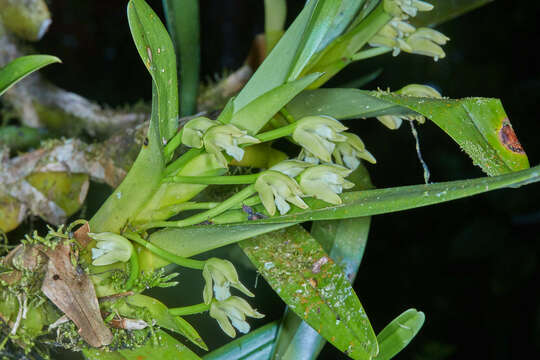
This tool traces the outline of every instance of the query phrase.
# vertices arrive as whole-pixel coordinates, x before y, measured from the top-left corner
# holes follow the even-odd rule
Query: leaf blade
[[[241,247],[266,280],[289,307],[336,347],[354,359],[369,359],[378,352],[377,342],[366,315],[347,278],[339,266],[332,261],[317,242],[301,226],[296,226],[240,242]]]
[[[416,335],[424,324],[425,316],[423,312],[420,312],[415,309],[408,309],[393,320],[378,334],[377,339],[381,350],[375,359],[380,360],[388,360],[392,358],[405,348]]]
[[[495,175],[523,169],[529,167],[528,159],[515,134],[500,101],[496,99],[478,98],[466,98],[457,100],[447,99],[417,98],[377,92],[371,92],[354,89],[322,89],[313,91],[306,91],[299,95],[286,108],[293,116],[300,117],[311,115],[327,115],[342,119],[363,118],[384,115],[408,115],[421,114],[431,120],[457,142],[482,169],[489,175]]]
[[[163,0],[163,4],[167,20],[167,24],[175,47],[177,57],[179,60],[180,84],[180,110],[181,116],[188,116],[194,114],[197,109],[197,96],[199,85],[200,51],[199,14],[199,4],[198,0],[185,0],[181,1]]]
[[[54,56],[48,55],[27,55],[15,59],[0,69],[0,96],[2,95],[10,88],[25,77],[49,64],[56,63],[61,63],[60,59]]]
[[[90,360],[134,360],[159,358],[161,360],[175,360],[179,359],[186,360],[200,360],[202,359],[180,342],[162,330],[156,331],[156,336],[159,340],[159,344],[154,345],[151,340],[145,345],[139,348],[128,350],[119,350],[115,352],[108,352],[97,349],[83,349],[84,356]]]
[[[130,0],[128,7],[128,20],[133,39],[140,56],[143,62],[150,73],[157,90],[158,96],[158,114],[160,134],[160,139],[169,140],[176,132],[178,128],[178,88],[176,66],[176,58],[172,42],[165,27],[161,22],[158,16],[144,0]]]

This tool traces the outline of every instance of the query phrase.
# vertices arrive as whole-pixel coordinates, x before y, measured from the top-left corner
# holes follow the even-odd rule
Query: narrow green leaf
[[[227,212],[224,217],[228,223],[236,222],[240,224],[281,223],[297,223],[307,221],[330,220],[351,218],[381,214],[416,208],[471,196],[503,188],[515,188],[540,181],[540,165],[532,168],[503,175],[456,181],[371,190],[347,192],[341,195],[343,203],[332,207],[320,200],[304,199],[311,208],[306,210],[295,208],[287,215],[270,217],[259,220],[249,221],[243,221],[244,217],[234,210]],[[259,207],[255,207],[256,211],[265,211]],[[220,221],[219,216],[213,221]]]
[[[197,96],[199,84],[200,48],[199,42],[200,38],[199,31],[199,0],[163,0],[163,4],[166,16],[168,28],[175,46],[176,54],[179,60],[180,82],[180,112],[181,116],[186,116],[193,115],[197,110]]]
[[[270,53],[281,37],[283,35],[287,12],[287,7],[286,0],[264,0],[265,12],[265,27],[266,49],[266,54]]]
[[[311,228],[311,235],[321,244],[323,248],[336,263],[342,267],[349,281],[353,282],[363,256],[370,228],[371,218],[367,217],[349,219],[314,222]],[[305,360],[316,359],[326,342],[321,336],[295,314],[288,310],[281,323],[274,351],[274,358],[283,360],[290,359],[301,359]],[[369,176],[365,167],[361,166],[349,176],[349,180],[356,184],[355,190],[373,188]]]
[[[425,314],[414,309],[408,309],[393,320],[381,331],[377,337],[377,340],[379,344],[379,354],[374,358],[378,360],[388,360],[392,358],[405,348],[416,335],[419,331],[424,323],[425,319]]]
[[[158,97],[158,114],[160,135],[160,139],[167,141],[176,133],[178,126],[178,91],[176,65],[176,58],[172,42],[164,26],[157,15],[144,0],[130,0],[127,11],[130,30],[140,56],[151,75],[154,83],[156,85]]]
[[[318,73],[314,73],[293,81],[280,85],[255,99],[238,112],[235,112],[231,120],[231,123],[241,128],[247,130],[251,135],[255,134],[282,108],[288,103],[298,94],[322,75]]]
[[[246,334],[211,352],[203,357],[204,360],[266,360],[270,359],[271,352],[276,336],[279,324],[277,321],[274,321]]]
[[[186,321],[180,317],[171,315],[166,305],[151,297],[140,294],[135,294],[124,299],[125,303],[118,307],[118,312],[122,315],[128,317],[132,317],[136,316],[137,308],[144,309],[149,312],[153,320],[155,320],[158,326],[165,329],[176,332],[184,336],[196,345],[205,350],[208,350],[208,348],[196,330]]]
[[[119,350],[115,352],[108,352],[97,349],[84,349],[83,353],[86,358],[90,360],[139,360],[146,359],[173,360],[183,359],[181,360],[201,360],[201,358],[199,357],[180,342],[163,331],[162,330],[158,330],[155,335],[159,343],[153,344],[151,339],[145,346],[130,350]]]
[[[434,26],[460,16],[477,8],[493,1],[494,0],[428,0],[435,8],[429,12],[421,12],[415,17],[411,19],[412,24],[419,27],[424,26]]]
[[[296,226],[240,242],[241,247],[266,280],[291,309],[326,339],[353,359],[369,359],[376,355],[378,350],[376,339],[366,314],[341,267],[331,260],[318,242],[314,239],[300,226]]]
[[[316,4],[309,23],[307,26],[294,61],[288,77],[289,81],[297,79],[313,56],[318,50],[325,39],[327,33],[330,29],[340,7],[341,0],[319,0]]]
[[[320,51],[330,43],[336,38],[343,34],[345,30],[351,23],[364,5],[367,0],[342,0],[338,10],[333,20],[332,24],[318,50]]]
[[[353,89],[321,89],[313,91],[306,91],[295,98],[287,107],[292,116],[299,118],[304,116],[324,114],[340,119],[363,118],[391,114],[396,115],[421,114],[428,118],[454,139],[485,172],[490,175],[502,174],[529,167],[528,159],[515,134],[500,101],[496,99],[480,98],[467,98],[458,100],[446,99],[418,98],[402,96],[377,92],[370,92]]]
[[[328,115],[340,120],[363,118],[372,117],[383,115],[413,115],[415,112],[403,107],[366,94],[356,89],[318,89],[303,92],[296,97],[287,105],[286,109],[294,118],[299,119],[306,116],[319,115]]]
[[[48,55],[28,55],[13,60],[0,69],[0,96],[5,93],[8,89],[23,78],[47,65],[54,63],[61,63],[60,59],[54,56]]]
[[[381,2],[365,19],[349,31],[336,39],[330,44],[314,59],[308,68],[309,72],[325,72],[324,76],[310,88],[315,88],[322,85],[349,64],[354,54],[363,48],[374,35],[392,19],[391,15],[385,12]]]
[[[150,236],[149,241],[154,244],[176,255],[184,257],[190,257],[214,249],[256,236],[294,225],[295,224],[262,224],[258,225],[223,225],[201,226],[193,226],[182,228],[174,228],[166,229],[155,232]],[[165,266],[170,263],[149,253],[145,252],[140,255],[140,266],[143,271],[149,270]]]
[[[295,20],[274,48],[241,91],[235,99],[234,106],[235,112],[239,111],[254,100],[262,95],[279,86],[284,84],[292,67],[306,28],[309,23],[314,8],[319,0],[315,0],[309,2]]]

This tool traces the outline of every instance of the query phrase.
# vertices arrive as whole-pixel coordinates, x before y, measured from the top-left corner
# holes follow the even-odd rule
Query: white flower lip
[[[118,262],[127,262],[131,257],[133,250],[133,245],[129,240],[120,235],[110,232],[105,232],[101,233],[88,233],[89,237],[96,241],[96,246],[92,250],[92,265],[99,266],[109,265]]]
[[[234,266],[230,261],[224,259],[214,258],[210,258],[205,263],[203,270],[203,276],[205,283],[203,294],[204,301],[206,304],[210,304],[213,297],[219,301],[225,300],[231,296],[230,289],[231,286],[237,289],[246,295],[252,297],[255,295],[245,287],[239,280],[238,275]]]
[[[213,301],[211,304],[209,313],[211,317],[217,320],[220,327],[227,335],[234,338],[236,334],[235,328],[242,333],[246,333],[250,331],[250,326],[245,317],[262,318],[265,316],[253,309],[243,298],[232,296],[223,301]]]
[[[304,209],[309,208],[301,198],[303,194],[297,182],[290,177],[278,171],[272,170],[268,170],[260,175],[255,183],[255,189],[259,194],[262,204],[270,215],[273,216],[277,208],[281,215],[286,214],[290,209],[289,202],[300,208]]]

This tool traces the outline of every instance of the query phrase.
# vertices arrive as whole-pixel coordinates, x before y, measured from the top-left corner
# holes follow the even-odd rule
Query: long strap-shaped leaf
[[[199,83],[200,49],[199,42],[200,38],[199,33],[199,0],[163,0],[163,4],[167,20],[167,24],[174,44],[179,62],[179,67],[181,83],[180,88],[180,106],[181,116],[188,116],[196,113],[197,99],[197,95]]]
[[[366,314],[347,277],[342,270],[327,254],[319,243],[308,234],[302,227],[297,225],[293,227],[257,237],[240,243],[241,247],[266,280],[291,309],[326,339],[353,359],[370,359],[378,353],[378,347],[376,339]]]
[[[473,160],[479,166],[489,175],[495,175],[523,169],[529,167],[528,159],[515,134],[500,101],[496,99],[480,98],[467,98],[458,100],[422,98],[409,97],[379,92],[371,92],[353,89],[321,89],[313,91],[306,91],[294,99],[288,107],[289,112],[297,118],[310,115],[327,115],[342,119],[362,118],[389,114],[400,115],[419,113],[430,119],[456,141]]]
[[[8,89],[23,78],[47,65],[62,61],[58,58],[50,55],[30,55],[28,56],[24,56],[13,60],[4,67],[0,68],[0,96],[5,93]]]
[[[311,228],[311,235],[318,241],[333,260],[342,267],[345,274],[351,283],[353,283],[363,256],[368,237],[371,221],[370,217],[314,222]],[[279,333],[276,341],[273,359],[288,360],[303,360],[316,359],[327,341],[322,337],[306,323],[299,318],[294,312],[288,310],[281,323]],[[360,167],[350,175],[349,179],[356,184],[354,190],[362,190],[374,188],[364,165]]]
[[[260,220],[248,221],[242,221],[246,217],[235,210],[230,211],[224,215],[223,219],[229,222],[238,222],[238,224],[262,224],[342,219],[374,215],[394,212],[426,206],[471,196],[503,188],[514,188],[540,181],[540,165],[529,169],[498,176],[429,184],[398,187],[382,189],[349,192],[342,195],[343,204],[335,206],[330,206],[322,201],[310,199],[305,199],[310,208],[306,210],[296,208],[286,215],[269,217]],[[257,211],[263,211],[263,209],[256,207]],[[214,220],[219,222],[219,217]]]
[[[247,214],[242,211],[232,210],[214,219],[215,222],[228,222],[232,225],[209,225],[163,230],[153,233],[149,238],[153,243],[181,256],[194,256],[193,250],[185,250],[201,242],[205,243],[197,248],[197,254],[215,248],[215,243],[221,246],[243,240],[253,236],[273,231],[280,227],[284,227],[306,221],[335,220],[361,217],[394,212],[426,206],[458,199],[504,188],[515,188],[540,181],[540,165],[526,170],[498,176],[423,185],[406,186],[392,188],[349,192],[342,195],[343,205],[331,206],[321,201],[310,199],[305,199],[311,208],[306,210],[294,209],[289,215],[270,217],[259,220],[247,220]],[[231,233],[225,240],[220,240],[224,233]],[[277,227],[263,227],[262,224],[273,224]],[[256,206],[257,211],[265,211]]]

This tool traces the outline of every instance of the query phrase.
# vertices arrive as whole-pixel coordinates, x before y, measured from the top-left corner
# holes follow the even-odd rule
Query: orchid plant
[[[412,84],[394,92],[320,87],[351,63],[386,54],[410,53],[442,60],[447,36],[431,28],[415,26],[415,16],[432,11],[437,4],[418,0],[309,0],[287,31],[283,31],[284,0],[266,1],[266,59],[239,93],[229,98],[217,117],[196,113],[192,83],[183,84],[179,100],[176,52],[184,73],[192,60],[184,52],[192,45],[181,24],[193,25],[174,1],[164,1],[172,39],[159,18],[144,0],[130,0],[127,8],[129,24],[137,50],[152,79],[152,111],[140,152],[121,184],[91,218],[50,230],[44,237],[34,232],[1,259],[0,314],[4,339],[25,350],[45,353],[44,344],[80,351],[89,359],[137,359],[145,357],[169,359],[201,359],[185,344],[185,340],[206,351],[208,347],[185,316],[207,313],[224,333],[233,338],[240,332],[246,335],[202,357],[206,359],[315,359],[327,341],[352,359],[391,359],[415,337],[425,321],[422,311],[407,309],[377,334],[351,285],[360,264],[371,216],[448,201],[506,187],[517,187],[540,180],[539,167],[531,167],[499,100],[482,98],[448,99],[427,85]],[[363,162],[376,163],[376,155],[370,152],[359,135],[349,131],[347,123],[370,117],[393,131],[405,122],[423,124],[428,118],[453,138],[489,177],[467,180],[374,190]],[[272,322],[252,332],[249,318],[262,319],[265,309],[257,309],[257,298],[241,281],[232,261],[214,257],[203,260],[192,257],[236,242],[264,278],[287,305],[288,312],[281,322]],[[204,285],[200,303],[171,308],[142,292],[153,287],[176,287],[179,294],[187,291],[169,265],[181,273],[183,267],[197,270]],[[0,71],[0,92],[20,78],[14,68],[21,60]],[[49,57],[23,67],[25,74],[57,59]],[[197,1],[185,1],[189,9],[196,9]],[[179,102],[184,116],[179,122]],[[184,335],[182,341],[169,334]]]

